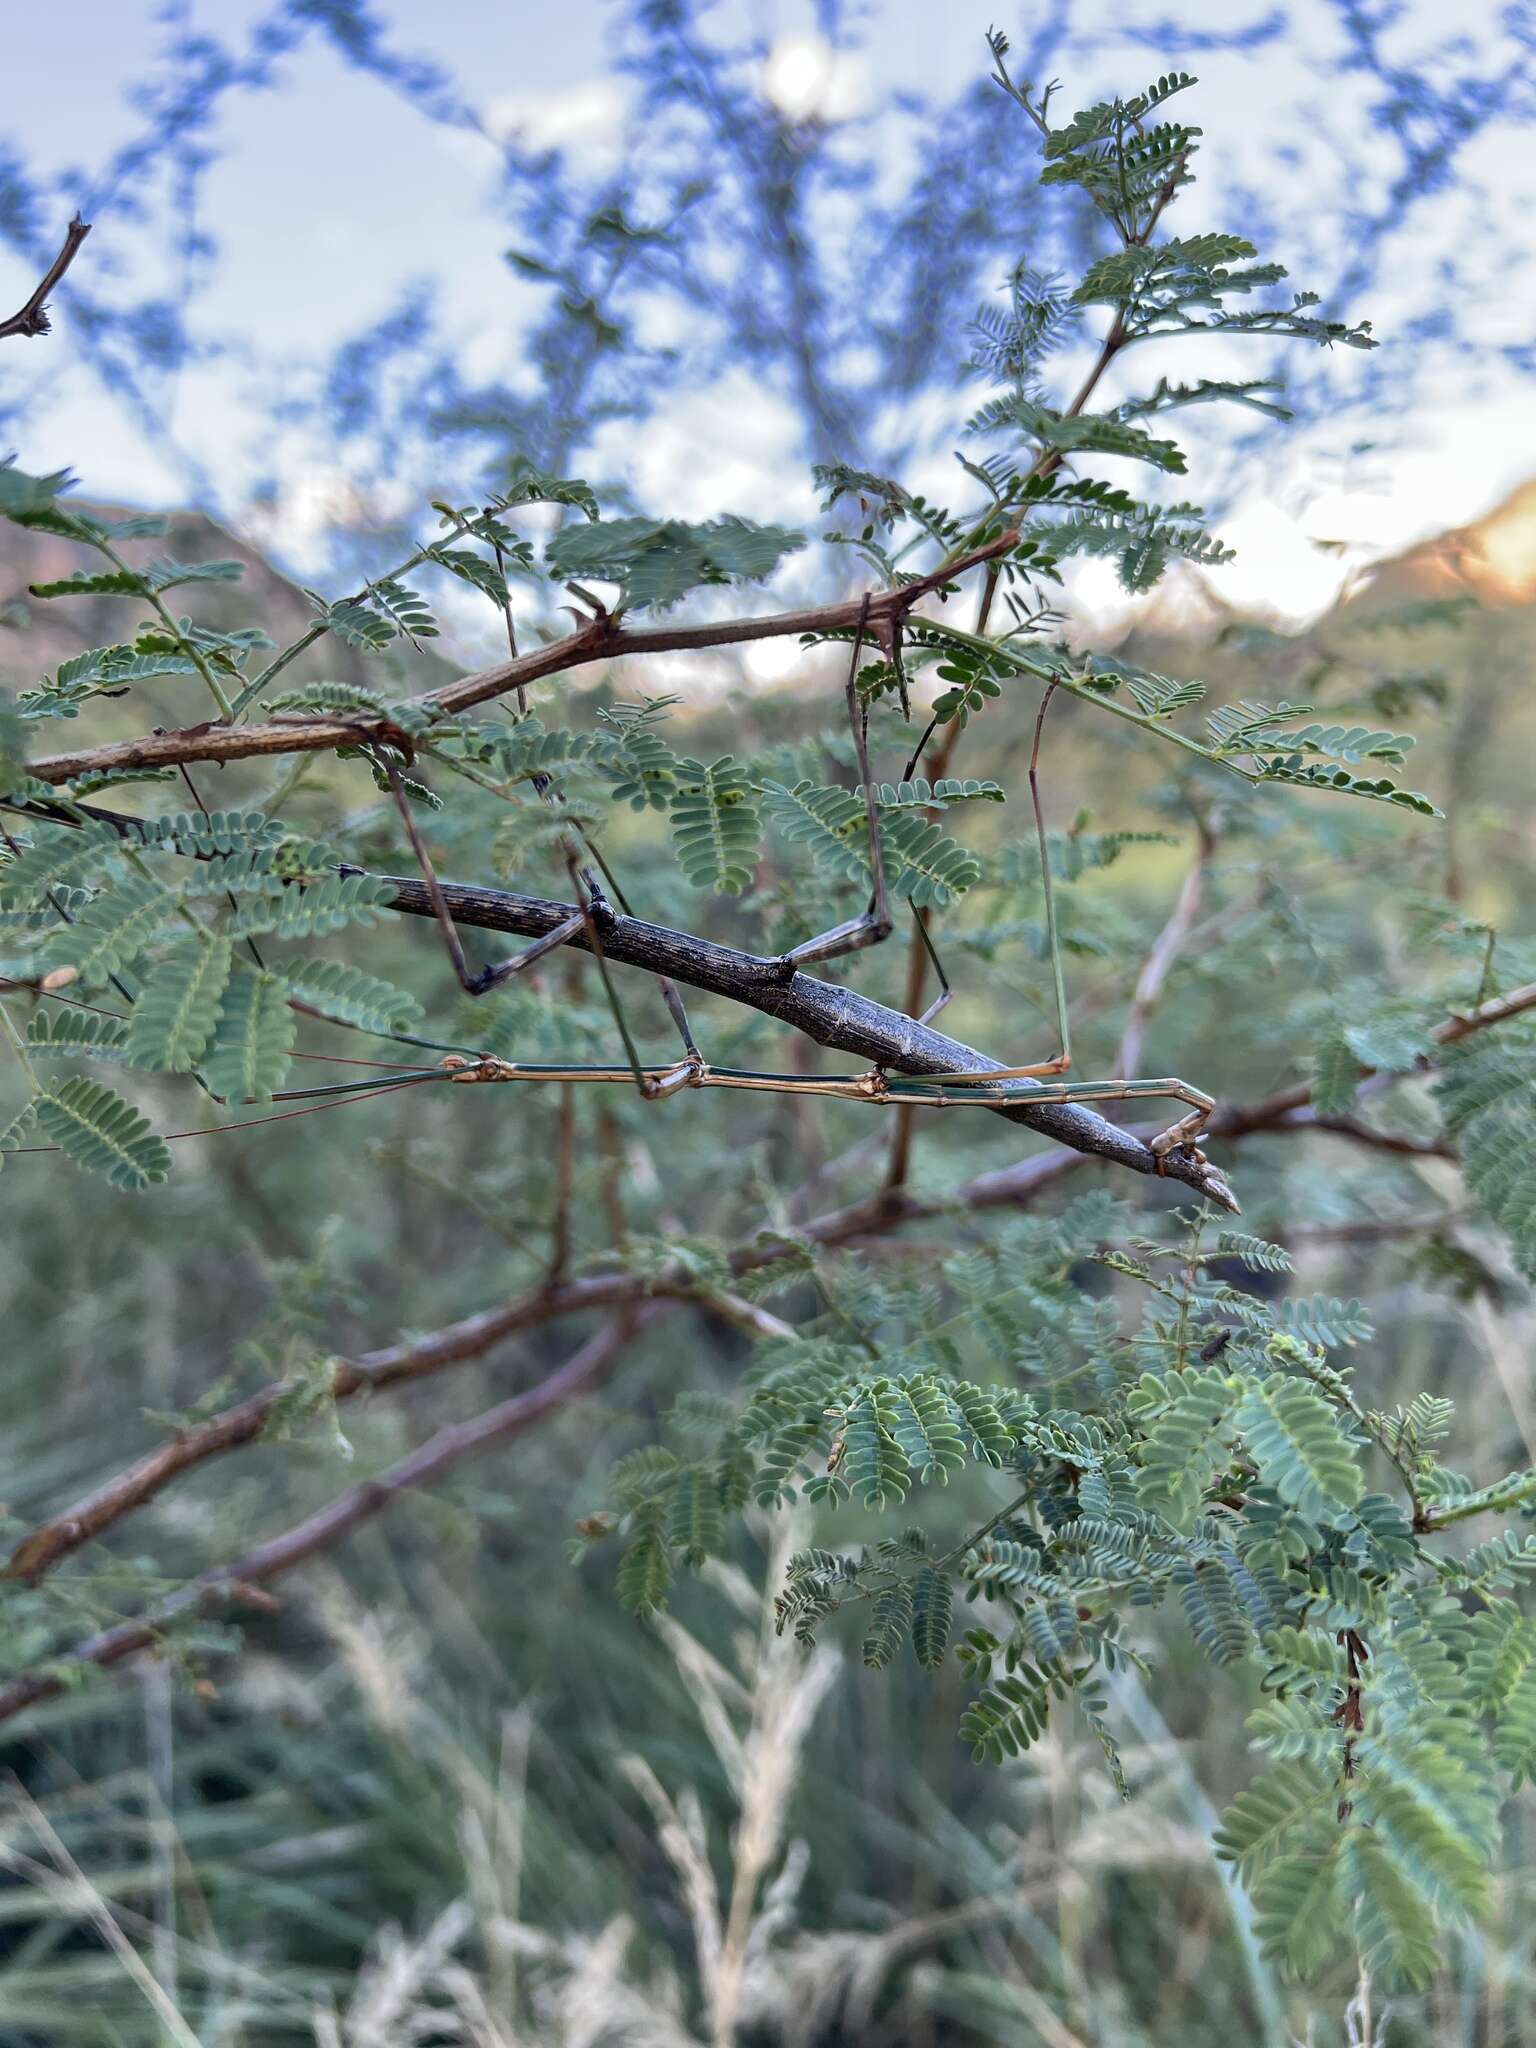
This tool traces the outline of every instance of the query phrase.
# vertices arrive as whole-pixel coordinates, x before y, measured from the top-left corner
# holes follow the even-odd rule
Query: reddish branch
[[[625,656],[706,649],[764,639],[855,630],[865,616],[873,629],[887,629],[904,618],[922,598],[944,590],[974,567],[1010,553],[1021,536],[1014,525],[984,545],[903,586],[808,609],[723,621],[635,628],[602,616],[561,639],[424,694],[410,702],[457,714],[559,672]],[[387,715],[377,719],[364,716],[283,718],[242,726],[215,721],[28,762],[28,775],[53,784],[106,769],[169,766],[202,760],[224,761],[335,749],[368,740],[400,745],[400,730]]]
[[[1139,1071],[1146,1027],[1150,1015],[1160,1001],[1169,975],[1187,945],[1199,919],[1213,846],[1212,837],[1203,822],[1199,822],[1197,855],[1187,874],[1172,913],[1147,954],[1134,989],[1114,1071],[1125,1078],[1134,1077]]]
[[[0,1687],[0,1721],[68,1690],[69,1674],[93,1666],[106,1668],[158,1643],[172,1622],[242,1598],[242,1592],[283,1576],[392,1504],[401,1494],[435,1481],[448,1471],[515,1438],[600,1382],[650,1312],[641,1309],[615,1321],[537,1386],[513,1396],[468,1421],[444,1429],[384,1472],[363,1482],[302,1521],[236,1559],[205,1571],[142,1616],[86,1639],[53,1661],[48,1670],[22,1676]]]
[[[790,1328],[758,1307],[701,1287],[680,1268],[675,1274],[641,1277],[619,1271],[540,1287],[503,1305],[460,1320],[421,1339],[336,1361],[330,1392],[336,1401],[414,1381],[483,1356],[499,1344],[553,1320],[582,1313],[617,1313],[648,1302],[696,1303],[765,1336],[791,1335]],[[256,1441],[288,1389],[287,1381],[278,1381],[165,1442],[27,1534],[0,1570],[0,1579],[38,1581],[48,1570],[154,1499],[167,1484],[195,1466]],[[894,1231],[899,1225],[944,1213],[1022,1205],[1057,1176],[1056,1168],[1072,1160],[1045,1155],[1004,1171],[979,1177],[943,1201],[904,1193],[861,1201],[809,1222],[794,1234],[796,1241],[831,1248]],[[783,1258],[788,1241],[771,1234],[760,1234],[728,1254],[731,1271],[741,1276]]]
[[[569,1282],[455,1323],[425,1339],[338,1363],[333,1389],[336,1398],[413,1379],[481,1355],[502,1338],[567,1313],[613,1310],[619,1318],[549,1379],[467,1423],[445,1430],[392,1468],[234,1562],[205,1572],[138,1621],[121,1624],[79,1644],[54,1663],[69,1668],[110,1665],[157,1643],[174,1620],[287,1571],[333,1543],[406,1491],[531,1427],[601,1378],[637,1328],[664,1311],[664,1300],[698,1300],[697,1283],[680,1274],[673,1293],[669,1281],[619,1273]],[[287,1387],[277,1383],[161,1447],[23,1539],[0,1577],[38,1579],[48,1568],[148,1501],[177,1474],[254,1439]],[[1082,1155],[1063,1152],[1039,1156],[975,1179],[946,1198],[920,1196],[905,1188],[887,1188],[803,1226],[796,1239],[831,1248],[885,1235],[904,1223],[934,1216],[1023,1204],[1085,1163]],[[1312,1129],[1304,1087],[1217,1114],[1231,1136]],[[1431,1035],[1439,1044],[1451,1043],[1536,1007],[1536,985],[1529,985],[1445,1020]],[[62,1692],[67,1680],[40,1672],[0,1686],[0,1720]],[[740,1275],[782,1257],[787,1242],[769,1233],[734,1249],[728,1263]],[[722,1296],[717,1304],[727,1315],[746,1306]]]
[[[201,1423],[178,1433],[23,1539],[0,1572],[0,1577],[35,1581],[54,1564],[99,1536],[127,1513],[150,1502],[167,1483],[191,1467],[258,1440],[289,1384],[279,1380]],[[416,1380],[484,1355],[498,1344],[558,1316],[586,1311],[611,1311],[633,1302],[641,1291],[622,1274],[542,1288],[498,1308],[464,1318],[413,1343],[399,1344],[335,1363],[331,1391],[335,1400]]]
[[[34,337],[50,332],[47,300],[73,262],[91,228],[77,213],[69,223],[60,251],[32,294],[19,311],[0,323],[0,340],[17,336]]]

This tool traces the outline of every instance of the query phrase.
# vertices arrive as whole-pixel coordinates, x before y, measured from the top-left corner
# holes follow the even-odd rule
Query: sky
[[[70,327],[68,286],[58,293],[56,335],[10,346],[0,371],[23,401],[8,430],[25,468],[75,467],[93,494],[158,505],[211,497],[231,521],[305,567],[347,491],[344,469],[270,416],[273,367],[300,389],[341,341],[392,308],[418,279],[432,284],[461,362],[474,376],[519,375],[519,341],[539,306],[538,289],[507,274],[507,228],[493,204],[497,152],[466,130],[431,122],[312,39],[283,64],[280,90],[226,98],[199,204],[221,247],[193,314],[209,353],[165,387],[167,438],[104,386]],[[1351,565],[1478,516],[1536,472],[1531,347],[1536,168],[1531,129],[1502,121],[1468,147],[1447,190],[1422,204],[1365,295],[1383,342],[1412,327],[1413,390],[1388,378],[1379,418],[1355,413],[1331,435],[1325,418],[1236,477],[1220,518],[1241,559],[1215,575],[1226,600],[1300,617],[1326,603]],[[1336,10],[1327,0],[1297,0],[1255,50],[1189,53],[1207,88],[1204,183],[1184,227],[1199,226],[1204,194],[1277,184],[1284,255],[1347,272],[1352,252],[1329,227],[1391,175],[1393,152],[1363,139],[1371,83],[1343,71]],[[9,141],[35,178],[101,166],[144,125],[131,97],[151,65],[165,15],[236,41],[269,0],[74,0],[66,7],[0,0]],[[626,116],[626,85],[612,68],[612,13],[602,0],[386,0],[378,9],[405,47],[447,63],[489,130],[600,157]],[[858,49],[835,53],[818,35],[814,8],[783,0],[726,0],[725,11],[758,29],[766,54],[758,89],[782,109],[876,122],[900,93],[956,94],[985,68],[984,28],[1011,10],[987,0],[867,0]],[[732,508],[762,518],[806,516],[805,468],[788,408],[730,378],[680,396],[647,441],[640,489],[686,517]],[[1194,41],[1270,12],[1252,0],[1079,0],[1077,45],[1096,92],[1142,82],[1170,17]],[[100,289],[118,265],[134,284],[175,267],[131,211],[132,188],[90,193],[94,232],[80,260]],[[1514,15],[1488,0],[1463,0],[1452,23],[1441,0],[1403,0],[1383,46],[1416,53],[1438,38],[1499,40]],[[1435,350],[1436,282],[1452,265],[1472,345]],[[1109,564],[1080,570],[1076,598],[1112,622],[1119,606]],[[23,299],[35,278],[13,249],[0,248],[0,305]],[[1334,363],[1341,406],[1366,370],[1340,351]],[[275,505],[251,506],[257,477],[277,476]],[[612,435],[601,458],[625,461],[621,436]],[[700,467],[700,438],[719,458]]]

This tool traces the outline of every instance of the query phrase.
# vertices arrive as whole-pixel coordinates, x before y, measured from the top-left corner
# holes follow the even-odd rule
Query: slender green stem
[[[261,806],[269,817],[276,815],[298,788],[319,757],[313,754],[302,754],[294,757]],[[237,713],[240,705],[237,699]]]
[[[301,635],[280,652],[236,697],[233,708],[237,716],[262,692],[285,667],[331,630],[328,619],[316,621]],[[381,583],[395,580],[430,558],[430,547],[418,546],[404,562],[369,581],[350,603],[361,603]],[[437,546],[462,537],[469,529],[461,522],[447,531],[430,545]]]
[[[1429,1503],[1422,1511],[1419,1520],[1422,1531],[1433,1532],[1482,1512],[1509,1509],[1536,1496],[1536,1473],[1530,1473],[1519,1481],[1499,1483],[1459,1499]]]
[[[159,880],[141,854],[130,844],[124,841],[118,849],[125,864],[142,879],[160,887]],[[175,912],[180,921],[200,937],[205,938],[210,936],[209,928],[183,903],[177,902]],[[244,966],[246,962],[237,960],[235,965]]]
[[[329,629],[328,623],[323,621],[314,624],[287,647],[279,652],[272,662],[241,690],[234,701],[233,711],[239,716],[283,668],[323,636]]]
[[[933,1570],[941,1572],[980,1543],[996,1528],[1030,1503],[1034,1496],[1033,1490],[1026,1489],[1007,1503],[983,1525],[934,1561]]]
[[[131,577],[141,584],[143,593],[168,633],[193,663],[213,697],[222,719],[230,721],[233,715],[231,704],[204,653],[186,636],[157,593],[143,576],[126,563],[109,542],[96,537],[95,544],[120,572]]]
[[[988,661],[1004,661],[1018,673],[1053,685],[1140,729],[1155,734],[1212,765],[1225,768],[1249,784],[1261,779],[1238,766],[1235,762],[1163,722],[1082,683],[1058,667],[1026,655],[1007,642],[974,634],[945,621],[922,618],[922,627],[985,657]]]
[[[1480,1007],[1487,998],[1493,975],[1493,966],[1498,935],[1496,928],[1489,927],[1478,985],[1473,1007]]]
[[[1053,682],[1043,693],[1035,725],[1033,745],[1028,775],[1041,871],[1041,879],[1058,1029],[1058,1048],[1063,1067],[1070,1066],[1071,1055],[1069,1014],[1055,906],[1054,884],[1039,784],[1039,757],[1046,716],[1056,687]]]
[[[24,1040],[17,1030],[4,1005],[0,1002],[0,1026],[35,1095],[43,1092],[39,1078],[29,1058]]]

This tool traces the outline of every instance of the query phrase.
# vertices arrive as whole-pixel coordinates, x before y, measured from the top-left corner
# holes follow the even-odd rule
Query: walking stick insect
[[[1026,1096],[1030,1102],[1073,1104],[1169,1098],[1190,1105],[1189,1111],[1148,1142],[1160,1172],[1175,1151],[1205,1163],[1197,1141],[1215,1107],[1213,1098],[1177,1077],[1065,1081],[1072,1062],[1069,1017],[1040,784],[1040,755],[1046,717],[1057,684],[1046,685],[1035,723],[1028,778],[1040,869],[1059,1051],[1046,1060],[1022,1065],[898,1074],[877,1066],[858,1074],[813,1077],[714,1065],[698,1050],[676,985],[657,977],[684,1046],[684,1057],[670,1065],[645,1065],[640,1060],[603,953],[602,924],[612,913],[607,896],[581,851],[597,861],[625,914],[629,911],[608,867],[578,824],[562,835],[560,852],[578,902],[568,918],[510,958],[476,972],[470,969],[446,897],[415,819],[398,769],[386,758],[384,769],[455,975],[468,996],[478,997],[527,969],[580,934],[586,937],[626,1054],[624,1064],[526,1063],[487,1053],[449,1053],[441,1068],[457,1084],[497,1084],[518,1081],[633,1085],[644,1098],[657,1101],[688,1088],[719,1087],[930,1107],[993,1105]],[[854,634],[845,695],[869,838],[870,899],[860,914],[790,949],[778,960],[786,981],[806,965],[836,959],[883,942],[892,931],[879,810],[868,754],[868,710],[858,692],[859,659],[868,630],[870,601],[866,595]],[[951,989],[920,909],[913,905],[917,933],[937,971],[941,993],[917,1021],[925,1022],[948,1001]],[[898,629],[888,622],[886,653],[899,676]],[[563,800],[547,777],[538,777],[539,796],[557,805]]]

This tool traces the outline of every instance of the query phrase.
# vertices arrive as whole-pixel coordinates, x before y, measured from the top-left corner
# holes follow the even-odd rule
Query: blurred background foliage
[[[568,1539],[618,1453],[654,1439],[680,1388],[737,1389],[751,1345],[719,1317],[685,1307],[633,1346],[604,1390],[429,1496],[406,1498],[282,1594],[177,1640],[179,1668],[151,1660],[7,1731],[0,1901],[0,2043],[89,2043],[828,2043],[1519,2042],[1535,2031],[1528,1790],[1517,1802],[1494,1928],[1450,1941],[1434,1988],[1384,2011],[1345,1979],[1303,1995],[1273,1976],[1208,1838],[1215,1811],[1246,1778],[1246,1682],[1209,1672],[1171,1614],[1138,1622],[1160,1683],[1125,1680],[1111,1701],[1135,1798],[1122,1808],[1091,1734],[1066,1716],[1024,1761],[983,1772],[955,1740],[959,1673],[863,1672],[831,1635],[812,1656],[773,1636],[768,1608],[791,1532],[770,1522],[651,1626],[618,1611],[605,1552],[568,1562]],[[172,6],[137,104],[143,129],[110,160],[43,181],[16,155],[0,184],[0,234],[30,259],[64,204],[93,202],[98,247],[158,250],[181,294],[81,267],[53,339],[0,366],[0,418],[32,464],[31,411],[58,437],[41,351],[64,339],[178,487],[177,555],[247,560],[238,613],[216,587],[197,615],[289,636],[309,615],[293,576],[333,591],[389,558],[430,490],[460,496],[520,451],[658,501],[665,476],[709,461],[688,408],[729,374],[793,414],[791,513],[812,458],[920,464],[967,408],[956,336],[1019,246],[1081,254],[1085,221],[1041,214],[992,99],[904,100],[905,147],[861,111],[786,106],[761,86],[781,28],[672,0],[605,10],[595,34],[630,97],[618,155],[501,136],[496,204],[516,239],[515,380],[469,374],[420,291],[287,389],[253,337],[244,402],[356,489],[296,522],[294,472],[209,464],[176,428],[175,378],[215,352],[197,309],[218,271],[217,224],[195,203],[232,97],[284,92],[315,45],[376,86],[391,121],[485,126],[464,53],[405,55],[408,22],[337,0],[294,3],[212,31]],[[1110,626],[1124,656],[1231,696],[1305,698],[1425,732],[1412,772],[1448,822],[1248,805],[1160,768],[1072,703],[1053,713],[1046,798],[1060,849],[1081,1073],[1110,1072],[1139,966],[1189,872],[1197,817],[1213,841],[1200,924],[1149,1019],[1145,1071],[1181,1072],[1231,1102],[1304,1078],[1331,1030],[1400,991],[1473,1001],[1496,933],[1497,987],[1536,976],[1529,884],[1536,504],[1523,495],[1383,561],[1348,552],[1322,609],[1242,607],[1199,578]],[[6,1408],[0,1498],[18,1528],[81,1492],[199,1405],[519,1294],[543,1271],[558,1152],[552,1099],[418,1092],[178,1150],[177,1175],[144,1204],[19,1159],[5,1173]],[[1366,1300],[1376,1327],[1356,1370],[1380,1408],[1427,1389],[1459,1401],[1458,1458],[1479,1477],[1536,1460],[1529,1288],[1444,1155],[1428,1091],[1411,1082],[1360,1112],[1376,1143],[1288,1131],[1222,1147],[1253,1227],[1292,1250],[1296,1291]],[[1349,310],[1462,175],[1461,154],[1525,118],[1530,26],[1516,9],[1450,45],[1429,8],[1263,16],[1241,31],[1193,0],[1176,20],[1122,31],[1037,9],[1019,71],[1213,54],[1254,64],[1341,48],[1368,110],[1337,163],[1371,175],[1355,211],[1278,178],[1239,196],[1289,256],[1347,230]],[[572,1264],[601,1250],[619,1218],[635,1239],[735,1241],[865,1195],[889,1142],[860,1106],[706,1096],[650,1107],[618,1092],[581,1101]],[[198,1471],[54,1582],[85,1629],[149,1573],[175,1584],[567,1357],[583,1332],[562,1323],[402,1392],[297,1419],[291,1435]],[[958,993],[944,1027],[1005,1057],[1050,1049],[1042,938],[1017,805],[977,828],[987,880],[945,942]],[[1412,447],[1401,409],[1474,394],[1493,354],[1443,228],[1418,307],[1349,388],[1347,438]],[[713,659],[706,672],[602,675],[590,701],[686,687],[672,735],[688,752],[796,750],[817,725],[795,674],[771,680]],[[55,544],[11,531],[0,564],[0,676],[14,687],[114,632],[83,599],[38,616],[23,595]],[[934,1194],[1021,1156],[1018,1131],[967,1114],[919,1124],[913,1183]],[[520,991],[456,1009],[427,927],[391,933],[390,974],[477,1042],[524,1029]],[[849,1292],[996,1235],[990,1218],[937,1219],[837,1254]],[[699,910],[637,819],[609,842],[640,914],[698,927]],[[395,827],[364,772],[326,761],[289,792],[285,816],[377,810],[381,859]],[[828,5],[795,29],[835,53],[951,30]],[[1030,743],[1026,705],[995,707],[958,769],[1018,777]],[[694,1024],[715,1059],[779,1058],[773,1027],[700,1000]],[[440,864],[458,880],[507,874],[473,805],[444,827]],[[766,947],[815,925],[766,871],[745,908]],[[851,981],[899,1003],[905,962],[895,945],[859,957]],[[1273,452],[1213,443],[1239,508]],[[1302,381],[1300,438],[1325,465],[1340,431]],[[476,644],[400,658],[398,687],[427,687]],[[1094,866],[1094,833],[1164,834]],[[244,767],[217,776],[227,806],[270,786]],[[740,941],[741,909],[725,904],[701,928]],[[1041,1204],[1104,1181],[1087,1166]]]

